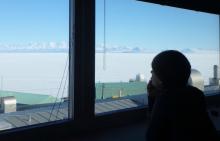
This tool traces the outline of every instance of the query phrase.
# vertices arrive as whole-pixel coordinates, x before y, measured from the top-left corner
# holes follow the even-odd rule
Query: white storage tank
[[[136,75],[136,80],[137,82],[141,82],[145,81],[145,77],[144,74],[140,74],[140,73]]]
[[[201,90],[202,91],[204,91],[204,79],[199,71],[195,69],[191,69],[191,74],[188,81],[188,84],[193,86]]]

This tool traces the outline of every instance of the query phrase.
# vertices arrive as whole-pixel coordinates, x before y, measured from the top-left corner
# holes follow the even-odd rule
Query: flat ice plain
[[[128,82],[130,78],[135,78],[136,75],[140,73],[145,75],[145,77],[147,81],[150,79],[151,75],[150,70],[151,72],[151,63],[152,59],[156,56],[156,53],[107,53],[106,56],[106,68],[104,71],[103,66],[103,54],[101,53],[96,53],[96,82],[120,82],[120,81],[124,82]],[[208,84],[209,77],[213,77],[213,65],[218,65],[219,63],[219,57],[218,53],[185,53],[185,55],[189,60],[193,69],[196,69],[201,72],[202,76],[204,77],[205,83],[206,84]]]
[[[4,90],[22,92],[26,92],[39,94],[43,94],[61,97],[63,92],[65,97],[67,94],[68,75],[67,71],[64,72],[65,68],[65,65],[68,60],[68,53],[0,53],[0,89]],[[96,68],[95,79],[95,83],[102,82],[128,82],[130,78],[135,78],[137,74],[141,73],[145,75],[146,81],[150,80],[151,62],[156,53],[106,53],[106,69],[103,69],[103,53],[96,53],[95,70]],[[218,52],[214,53],[187,53],[185,54],[190,61],[193,68],[199,70],[202,74],[204,78],[206,84],[208,84],[209,77],[213,77],[213,65],[219,64],[219,56]],[[63,72],[65,75],[62,82]],[[65,80],[67,81],[64,88]]]

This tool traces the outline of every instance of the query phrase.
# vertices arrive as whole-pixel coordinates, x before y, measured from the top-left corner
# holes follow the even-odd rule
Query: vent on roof
[[[1,111],[4,113],[16,112],[16,98],[13,96],[9,96],[7,97],[1,97],[0,101],[1,105]]]

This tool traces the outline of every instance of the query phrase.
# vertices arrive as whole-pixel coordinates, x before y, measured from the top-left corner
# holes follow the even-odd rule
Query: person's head
[[[187,85],[188,81],[191,71],[191,66],[187,58],[181,53],[177,51],[173,50],[168,50],[160,53],[154,58],[151,65],[152,65],[152,84],[156,86],[160,86],[161,85],[166,88],[182,87]]]

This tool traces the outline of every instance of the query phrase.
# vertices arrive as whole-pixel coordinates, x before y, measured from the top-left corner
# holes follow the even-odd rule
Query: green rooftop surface
[[[134,95],[146,93],[146,82],[117,82],[113,83],[96,83],[96,99],[114,98],[132,95]]]
[[[4,91],[0,90],[0,97],[13,96],[16,98],[17,102],[18,103],[23,104],[34,105],[39,104],[54,103],[56,100],[56,98],[52,96],[39,94],[27,93],[20,92],[8,91]]]
[[[116,82],[112,83],[96,83],[96,99],[116,98],[126,96],[141,94],[146,93],[146,82]],[[9,91],[4,91],[0,90],[0,97],[14,96],[19,104],[25,104],[30,105],[43,104],[54,103],[55,101],[59,103],[60,99],[55,100],[57,98],[49,95],[38,94],[30,93],[19,92]]]

